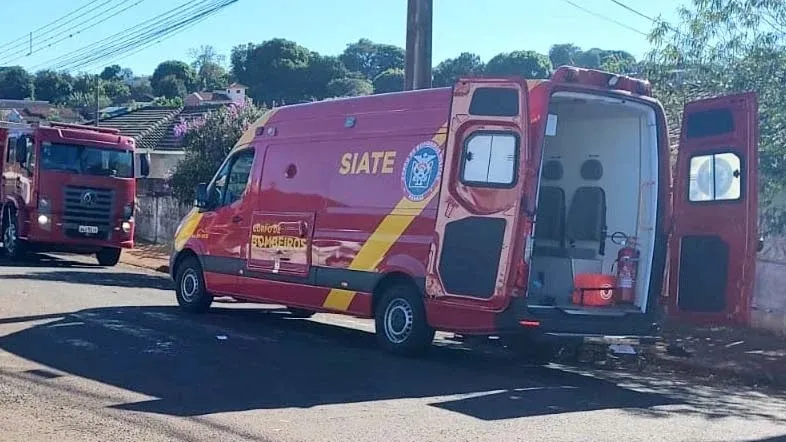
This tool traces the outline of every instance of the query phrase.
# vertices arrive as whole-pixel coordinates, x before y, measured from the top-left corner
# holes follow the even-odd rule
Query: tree
[[[208,61],[201,64],[197,73],[199,88],[202,90],[211,90],[222,89],[229,84],[229,75],[223,67],[215,62]]]
[[[502,53],[492,58],[486,65],[486,73],[489,75],[521,75],[530,79],[535,79],[548,78],[552,70],[552,66],[548,57],[533,51],[516,51],[509,53]]]
[[[249,94],[257,103],[295,103],[309,100],[311,95],[308,90],[308,72],[312,59],[312,53],[306,48],[286,39],[277,38],[269,40],[257,45],[236,46],[232,51],[232,72],[236,80],[249,86]]]
[[[433,71],[433,86],[438,87],[453,86],[458,78],[464,76],[479,76],[483,74],[485,67],[478,55],[467,52],[463,52],[458,57],[451,59],[447,59],[438,64]]]
[[[172,79],[163,84],[164,79],[170,76],[174,77],[179,80],[178,84],[182,84],[186,91],[184,94],[195,90],[197,75],[193,68],[184,62],[175,60],[169,60],[159,64],[155,70],[151,78],[151,85],[154,91],[158,95],[173,94],[172,83]]]
[[[304,86],[309,100],[317,100],[324,99],[332,94],[327,90],[330,82],[337,79],[351,77],[350,73],[338,57],[332,56],[323,56],[316,52],[311,52],[308,70],[304,82]]]
[[[676,23],[659,22],[649,36],[654,49],[647,56],[647,74],[653,84],[655,94],[663,103],[675,126],[679,124],[684,103],[702,96],[748,91],[757,91],[759,105],[759,151],[760,229],[766,233],[786,234],[786,169],[782,166],[786,153],[786,84],[783,80],[786,76],[786,3],[772,0],[755,1],[749,0],[693,0],[692,4],[679,10],[680,21]],[[674,72],[679,72],[681,77],[675,77]]]
[[[119,81],[122,79],[121,76],[122,70],[121,66],[114,64],[116,65],[106,66],[99,76],[102,80],[109,81]]]
[[[232,105],[207,113],[205,117],[188,122],[184,121],[174,127],[175,136],[181,138],[184,151],[184,156],[172,173],[168,181],[172,187],[175,198],[184,203],[188,203],[194,200],[194,187],[201,182],[208,182],[239,138],[247,128],[263,114],[264,109],[256,107],[250,101],[238,106]]]
[[[328,92],[332,97],[348,97],[368,95],[372,94],[374,92],[374,88],[371,82],[365,79],[357,78],[341,78],[332,80],[327,86]]]
[[[74,80],[67,72],[58,72],[51,70],[43,70],[36,73],[34,83],[36,95],[37,99],[59,104],[66,103],[70,94],[75,90],[73,86]]]
[[[125,104],[131,100],[131,91],[128,85],[120,81],[109,81],[102,83],[102,88],[106,96],[110,99],[113,104],[118,105]]]
[[[404,70],[399,68],[391,68],[379,74],[373,81],[373,89],[374,93],[383,93],[396,92],[404,90],[405,74]]]
[[[575,66],[577,57],[582,51],[580,47],[570,43],[565,43],[561,44],[556,44],[551,47],[549,51],[549,58],[554,68],[562,66]]]
[[[356,42],[348,45],[339,58],[350,71],[361,73],[366,79],[371,80],[375,78],[381,73],[389,69],[404,68],[405,52],[403,49],[393,45],[375,43],[368,39],[361,39]]]
[[[150,76],[140,76],[138,77],[134,77],[127,81],[129,87],[131,99],[135,101],[148,101],[153,99],[155,94],[150,83]]]
[[[34,94],[34,78],[23,68],[19,66],[14,66],[10,67],[0,67],[0,97],[7,99],[21,99],[32,98]]]
[[[218,52],[212,45],[203,45],[198,48],[193,48],[188,51],[189,55],[193,60],[191,66],[198,72],[206,64],[211,64],[223,67],[226,57]]]
[[[173,98],[178,97],[183,98],[188,92],[185,82],[178,76],[171,74],[161,79],[158,84],[157,94],[167,98]]]

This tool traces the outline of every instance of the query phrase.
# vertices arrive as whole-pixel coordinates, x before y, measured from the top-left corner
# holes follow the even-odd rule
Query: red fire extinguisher
[[[627,238],[623,247],[619,250],[617,260],[617,283],[620,290],[620,301],[626,303],[632,303],[635,298],[635,286],[637,274],[637,270],[640,253],[636,247],[634,238]]]

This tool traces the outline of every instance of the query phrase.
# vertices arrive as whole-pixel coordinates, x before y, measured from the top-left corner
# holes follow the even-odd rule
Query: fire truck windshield
[[[123,178],[133,178],[133,155],[131,151],[108,149],[77,145],[53,143],[43,143],[41,150],[41,169],[87,175],[108,176]]]

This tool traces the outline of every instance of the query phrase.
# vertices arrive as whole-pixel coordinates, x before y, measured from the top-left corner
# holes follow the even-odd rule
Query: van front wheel
[[[416,288],[403,284],[398,284],[388,288],[381,293],[381,297],[375,309],[375,324],[376,336],[380,346],[391,353],[409,356],[420,355],[428,349],[434,338],[435,330],[428,325],[422,298]]]
[[[201,266],[197,258],[192,256],[187,258],[177,267],[175,281],[176,298],[179,305],[182,309],[190,313],[205,313],[210,307],[214,298],[207,292]]]

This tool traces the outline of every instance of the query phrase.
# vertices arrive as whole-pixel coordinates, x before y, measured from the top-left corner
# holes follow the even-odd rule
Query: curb
[[[157,272],[162,273],[169,274],[169,265],[163,265],[155,267],[149,265],[145,265],[133,262],[125,261],[121,259],[121,263],[134,267],[140,268]]]
[[[685,372],[702,377],[717,377],[737,380],[745,384],[761,386],[786,387],[786,376],[776,376],[766,371],[759,371],[735,367],[722,367],[711,365],[705,362],[701,362],[692,358],[678,358],[665,355],[653,355],[659,365],[663,367]]]

